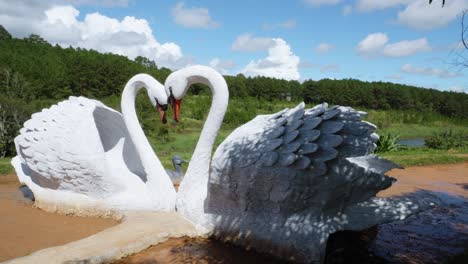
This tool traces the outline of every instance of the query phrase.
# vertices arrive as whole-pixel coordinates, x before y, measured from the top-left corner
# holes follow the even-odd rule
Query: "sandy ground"
[[[468,163],[449,165],[439,165],[420,167],[411,167],[404,170],[393,170],[389,174],[398,180],[392,187],[378,194],[379,196],[424,195],[436,192],[447,204],[410,217],[406,220],[378,226],[361,232],[339,232],[331,236],[327,248],[327,263],[377,263],[381,264],[396,263],[442,263],[451,257],[462,253],[468,246]],[[114,263],[116,264],[159,263],[285,263],[266,256],[208,239],[198,238],[170,239],[164,243],[153,246],[142,252],[135,254]]]
[[[18,190],[19,184],[15,175],[2,175],[0,178],[0,262],[13,258],[27,255],[35,251],[49,247],[60,245],[86,237],[119,223],[113,219],[91,218],[87,218],[59,215],[45,212],[39,209],[32,207],[32,203],[23,199],[20,191]]]
[[[388,175],[397,179],[397,182],[388,189],[379,193],[379,196],[386,197],[396,195],[408,194],[416,191],[425,190],[440,192],[463,197],[468,198],[468,163],[462,163],[458,164],[436,165],[416,167],[410,167],[406,169],[396,169],[389,172]]]
[[[327,263],[345,263],[352,260],[361,263],[439,263],[466,250],[468,243],[468,163],[462,164],[426,166],[391,171],[390,175],[398,180],[392,187],[380,193],[379,196],[407,195],[424,195],[429,192],[438,194],[447,204],[411,217],[403,221],[382,225],[364,232],[335,234],[330,238]],[[0,176],[0,250],[0,261],[28,254],[39,249],[62,244],[85,237],[117,224],[116,221],[108,219],[82,218],[58,215],[44,212],[34,208],[23,199],[18,189],[18,184],[15,176]],[[198,238],[174,238],[116,262],[120,264],[127,263],[283,263],[269,257],[208,239]]]

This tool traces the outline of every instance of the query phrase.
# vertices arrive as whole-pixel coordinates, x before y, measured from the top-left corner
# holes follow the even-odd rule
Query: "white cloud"
[[[359,0],[356,5],[356,9],[359,11],[364,12],[368,12],[376,10],[381,10],[385,9],[399,6],[407,4],[415,0]],[[424,0],[426,4],[427,5],[428,5],[428,1]]]
[[[468,93],[468,88],[464,87],[460,85],[455,85],[451,87],[450,86],[449,91],[450,91],[462,93]]]
[[[399,57],[410,56],[420,52],[424,52],[432,50],[426,38],[422,38],[413,40],[405,40],[398,42],[392,43],[388,43],[389,39],[387,35],[379,32],[370,34],[359,43],[356,49],[361,56],[368,57],[378,56],[378,55],[390,57]]]
[[[420,52],[430,51],[431,49],[426,38],[419,38],[421,39],[411,40],[406,40],[390,44],[385,45],[383,52],[384,56],[395,57],[400,57],[409,56],[414,54]]]
[[[343,15],[346,16],[350,15],[352,13],[353,9],[352,5],[345,5],[343,8]]]
[[[187,28],[203,28],[207,29],[218,28],[220,25],[220,23],[212,19],[207,8],[203,8],[197,7],[187,8],[183,2],[178,2],[172,9],[172,16],[174,20],[177,24]]]
[[[265,30],[270,30],[280,28],[286,29],[290,29],[295,28],[297,24],[296,20],[292,19],[290,19],[279,23],[269,24],[263,24],[262,28]]]
[[[221,73],[225,75],[229,73],[229,70],[235,67],[236,65],[234,61],[232,60],[222,60],[218,58],[213,58],[209,63],[210,66],[215,69]]]
[[[334,45],[327,43],[320,43],[320,44],[316,46],[314,50],[315,50],[316,54],[317,53],[323,54],[328,52],[335,47],[334,46]]]
[[[440,69],[429,67],[415,67],[410,64],[406,64],[402,66],[401,71],[405,73],[416,74],[421,75],[432,76],[436,76],[440,78],[451,78],[463,76],[461,73],[456,72],[450,72],[444,69]]]
[[[456,0],[446,1],[444,8],[437,4],[429,5],[426,0],[418,0],[416,1],[412,1],[403,11],[399,12],[397,21],[402,24],[413,28],[426,30],[443,27],[452,21],[464,10],[468,8],[468,0]]]
[[[374,34],[370,34],[360,42],[359,43],[357,47],[357,52],[362,55],[365,56],[372,56],[376,55],[381,52],[381,51],[384,46],[388,41],[388,37],[386,34],[382,33],[372,33]]]
[[[291,49],[288,43],[280,38],[274,38],[270,40],[275,44],[269,48],[267,57],[256,61],[252,61],[244,67],[244,68],[241,72],[248,76],[263,76],[281,79],[292,80],[300,80],[300,75],[298,70],[300,62],[300,58],[292,53]]]
[[[3,0],[0,4],[0,23],[16,37],[23,37],[33,33],[38,34],[51,43],[66,47],[71,46],[92,49],[102,52],[110,52],[126,56],[132,59],[138,56],[144,56],[155,61],[157,65],[172,68],[178,68],[191,63],[193,59],[183,55],[180,47],[174,43],[159,43],[154,36],[148,22],[144,19],[139,19],[131,16],[127,16],[120,20],[96,13],[86,14],[83,20],[78,20],[79,12],[74,6],[46,6],[45,2],[40,4],[27,1],[18,1],[18,8],[3,9],[4,5]]]
[[[124,7],[128,6],[128,5],[131,0],[66,0],[64,1],[54,0],[55,3],[58,4],[68,3],[74,5],[83,5],[98,6],[113,7],[117,6],[118,7]]]
[[[305,3],[313,6],[330,5],[335,5],[341,2],[341,0],[303,0]]]
[[[266,50],[275,45],[275,41],[273,39],[264,37],[252,37],[251,33],[247,33],[242,35],[238,36],[231,46],[232,50],[237,51],[253,52]]]

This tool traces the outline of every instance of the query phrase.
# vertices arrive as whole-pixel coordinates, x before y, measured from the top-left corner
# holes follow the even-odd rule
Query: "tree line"
[[[56,45],[52,45],[36,34],[22,39],[12,38],[8,32],[0,25],[0,156],[11,155],[14,151],[13,137],[17,134],[24,121],[34,112],[72,95],[99,99],[111,96],[119,96],[126,82],[134,75],[140,73],[150,74],[163,83],[172,70],[158,66],[155,62],[143,57],[137,57],[133,61],[124,56],[71,47],[66,48]],[[309,80],[302,83],[265,77],[249,77],[239,74],[235,76],[225,76],[232,97],[248,100],[267,101],[289,100],[319,103],[325,101],[329,103],[374,109],[389,109],[427,111],[437,112],[447,116],[468,119],[468,94],[441,91],[385,82],[367,82],[351,79],[337,80],[325,79],[317,81]],[[204,85],[196,85],[188,92],[192,94],[210,93]],[[227,117],[231,118],[236,125],[236,115],[227,113]]]

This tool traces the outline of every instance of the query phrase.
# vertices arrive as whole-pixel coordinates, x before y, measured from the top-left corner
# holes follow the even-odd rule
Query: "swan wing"
[[[326,102],[306,110],[303,102],[292,109],[286,109],[275,114],[259,116],[234,131],[218,148],[213,158],[210,191],[231,193],[231,200],[236,201],[234,206],[244,209],[251,207],[258,211],[282,209],[296,211],[313,208],[319,210],[336,209],[341,206],[363,201],[373,196],[378,191],[390,187],[393,179],[382,174],[388,170],[399,166],[370,154],[375,149],[378,136],[375,132],[376,126],[360,119],[367,113],[354,110],[350,107],[334,106],[329,108]],[[222,203],[229,204],[229,200]]]
[[[98,101],[80,97],[71,97],[68,99],[32,115],[31,119],[25,122],[23,127],[15,140],[18,155],[21,159],[23,170],[38,185],[44,188],[72,191],[93,196],[105,196],[115,191],[116,183],[105,177],[107,170],[106,158],[105,152],[110,149],[109,144],[105,139],[105,135],[98,129],[120,131],[124,129],[112,118],[106,119],[106,117],[112,117],[111,113],[115,116],[117,112],[107,107]],[[109,128],[102,129],[105,125]]]

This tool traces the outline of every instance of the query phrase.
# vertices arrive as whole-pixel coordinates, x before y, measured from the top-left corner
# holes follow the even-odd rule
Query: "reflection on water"
[[[435,193],[445,204],[411,217],[403,221],[380,225],[361,232],[341,231],[332,235],[328,241],[326,263],[331,264],[358,263],[373,263],[377,264],[400,263],[442,263],[450,257],[462,253],[468,244],[468,201],[464,198],[443,193]],[[116,262],[120,264],[127,263],[246,263],[288,263],[255,252],[247,251],[235,246],[225,244],[211,239],[197,238],[178,238],[159,245],[154,246],[143,252]],[[427,195],[427,191],[419,191],[410,195],[417,197]]]
[[[467,173],[468,163],[462,164],[415,167],[404,170],[392,171],[391,176],[397,178],[398,182],[385,192],[379,193],[379,196],[412,196],[416,199],[431,194],[436,196],[441,200],[442,204],[422,213],[410,217],[402,221],[382,225],[360,232],[341,231],[331,235],[327,245],[326,264],[357,263],[372,263],[376,264],[401,263],[443,263],[452,256],[462,254],[465,249],[468,253],[468,184]],[[256,253],[208,239],[197,238],[193,239],[186,238],[170,239],[165,243],[151,247],[147,250],[116,262],[119,263],[248,263],[286,263],[261,254]]]
[[[410,217],[400,222],[396,222],[379,226],[375,240],[369,246],[369,250],[374,254],[382,257],[390,263],[442,263],[452,256],[460,254],[468,249],[468,201],[466,198],[445,193],[435,193],[442,201],[444,205],[436,207],[432,209]],[[415,195],[423,194],[425,192],[418,192]]]
[[[257,253],[250,251],[246,251],[241,248],[210,239],[202,238],[173,238],[162,244],[151,247],[141,253],[136,254],[114,263],[115,264],[146,263],[144,264],[156,263],[161,264],[184,263],[217,263],[221,264],[252,263],[270,263],[274,264],[287,263],[262,254]]]
[[[424,138],[413,138],[411,139],[402,139],[397,141],[397,144],[410,147],[420,147],[425,146],[425,142]]]

